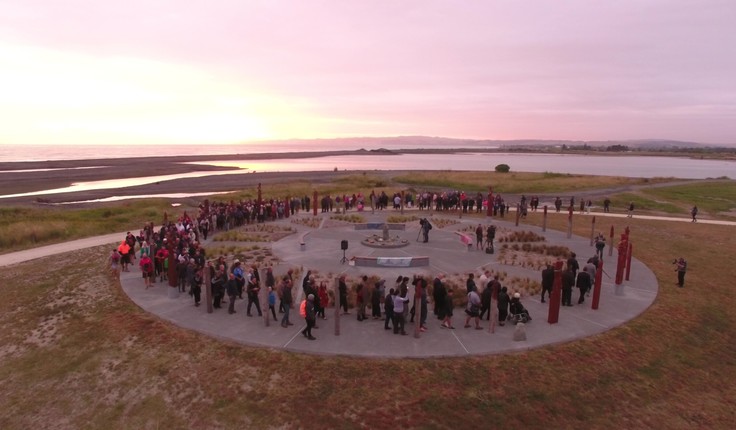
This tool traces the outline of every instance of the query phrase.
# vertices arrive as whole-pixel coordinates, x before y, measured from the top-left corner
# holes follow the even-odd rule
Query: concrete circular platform
[[[309,341],[299,334],[305,325],[295,309],[291,312],[294,326],[284,329],[277,322],[266,327],[262,318],[245,316],[246,300],[236,302],[236,314],[230,316],[224,308],[208,314],[205,306],[195,307],[192,298],[184,293],[173,299],[166,294],[168,287],[161,283],[146,291],[138,270],[121,274],[121,285],[128,296],[143,309],[179,326],[212,336],[248,345],[308,353],[374,357],[430,357],[496,354],[530,349],[591,336],[619,326],[645,311],[656,298],[658,287],[655,275],[638,260],[632,259],[631,282],[624,282],[622,295],[615,295],[613,281],[604,276],[599,310],[592,310],[590,302],[560,309],[559,323],[547,324],[548,303],[541,303],[538,295],[521,299],[534,319],[526,325],[527,341],[513,341],[514,325],[496,327],[494,334],[488,331],[488,322],[483,320],[484,331],[462,328],[465,315],[462,308],[456,308],[454,315],[455,330],[442,329],[429,304],[428,329],[416,339],[410,326],[408,336],[394,335],[391,330],[384,330],[384,320],[357,321],[353,309],[351,315],[340,317],[340,335],[335,335],[336,317],[334,307],[327,308],[327,320],[318,320],[318,329],[313,331],[318,341]],[[491,255],[464,244],[456,232],[471,226],[494,224],[502,229],[531,231],[544,236],[548,243],[563,245],[576,252],[582,263],[595,252],[588,239],[574,236],[568,240],[563,232],[549,230],[543,233],[539,227],[523,225],[516,227],[510,222],[493,218],[458,218],[457,214],[434,214],[433,219],[445,218],[458,223],[439,228],[436,222],[428,243],[417,241],[419,224],[409,222],[405,231],[397,233],[410,242],[409,246],[397,249],[377,249],[360,245],[361,239],[376,232],[357,230],[350,224],[327,221],[329,215],[321,215],[325,220],[319,228],[314,229],[284,220],[278,222],[297,228],[298,232],[271,244],[272,251],[281,261],[273,270],[277,276],[296,266],[334,275],[344,274],[353,279],[365,274],[381,276],[391,286],[398,275],[422,274],[433,277],[441,271],[449,275],[476,273],[477,277],[485,269],[506,271],[510,276],[541,278],[540,272],[516,266],[503,265],[498,262],[498,253]],[[341,263],[343,253],[340,242],[347,239],[350,243],[346,257],[361,256],[402,260],[419,257],[428,257],[430,264],[424,267],[400,267],[393,265],[374,267],[360,267]],[[372,223],[384,222],[393,211],[362,214]],[[301,279],[296,283],[297,303],[301,300]],[[301,233],[312,230],[301,247]],[[603,265],[608,274],[614,272],[612,265]],[[606,263],[615,261],[615,256],[606,258]],[[632,241],[636,242],[636,232],[632,232]]]

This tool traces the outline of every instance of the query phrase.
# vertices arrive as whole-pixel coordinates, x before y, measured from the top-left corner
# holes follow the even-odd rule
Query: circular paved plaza
[[[296,325],[285,328],[273,322],[266,328],[263,318],[245,316],[246,300],[237,300],[235,314],[229,315],[224,307],[208,314],[206,306],[195,307],[192,298],[185,293],[171,299],[163,282],[146,291],[138,269],[122,273],[121,284],[127,295],[143,309],[179,326],[212,336],[252,346],[308,353],[376,357],[427,357],[495,354],[530,349],[598,334],[622,324],[645,311],[655,299],[658,286],[654,274],[634,257],[631,267],[631,281],[625,281],[617,293],[612,279],[603,276],[599,310],[592,310],[590,297],[584,304],[561,308],[558,324],[547,323],[549,301],[541,304],[539,294],[522,297],[522,301],[534,319],[525,326],[527,341],[513,341],[514,325],[496,326],[492,334],[487,320],[482,321],[483,330],[463,329],[465,314],[461,307],[455,308],[453,320],[456,330],[442,329],[429,304],[428,330],[415,337],[412,325],[407,321],[408,336],[394,335],[392,330],[384,330],[384,320],[357,321],[354,308],[350,315],[339,316],[340,335],[335,335],[336,315],[332,302],[326,311],[327,320],[318,319],[318,329],[312,331],[317,341],[308,341],[299,333],[305,325],[296,305],[290,318]],[[490,218],[460,218],[455,214],[408,212],[408,216],[426,216],[433,224],[427,244],[422,241],[418,219],[395,225],[387,232],[391,239],[407,244],[401,247],[364,246],[361,241],[384,237],[383,225],[389,216],[399,214],[391,210],[361,213],[366,221],[359,226],[330,218],[330,214],[319,214],[320,222],[310,226],[292,222],[294,218],[272,223],[296,229],[296,233],[265,245],[279,261],[272,269],[277,277],[293,267],[316,271],[321,276],[333,278],[343,274],[354,281],[363,275],[376,276],[386,280],[386,286],[391,287],[398,276],[427,275],[430,280],[439,273],[445,273],[449,279],[464,282],[458,294],[465,295],[464,281],[469,273],[475,273],[477,279],[485,270],[504,273],[502,284],[514,290],[513,283],[527,278],[538,281],[542,278],[539,270],[500,260],[502,244],[496,243],[496,253],[489,254],[465,243],[464,233],[474,242],[475,238],[472,232],[480,222],[484,228],[491,223],[498,227],[497,238],[517,231],[532,232],[545,237],[545,244],[565,246],[576,253],[581,266],[595,253],[589,238],[575,237],[568,239],[564,233],[521,224],[516,228],[513,222]],[[612,276],[615,272],[616,250],[610,258],[606,249],[603,269]],[[301,279],[295,279],[296,304],[302,300]],[[578,222],[590,222],[590,217],[578,217]],[[342,242],[347,240],[347,249],[343,255]],[[579,294],[575,289],[573,303]]]

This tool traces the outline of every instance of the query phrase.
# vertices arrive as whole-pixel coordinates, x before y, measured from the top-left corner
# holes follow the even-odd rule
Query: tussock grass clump
[[[291,223],[306,226],[312,228],[318,228],[323,220],[318,217],[307,217],[305,218],[291,218]]]
[[[270,242],[271,240],[270,235],[264,234],[257,234],[233,230],[225,232],[217,233],[212,239],[213,241],[218,242],[226,241],[243,242]]]
[[[542,242],[547,241],[545,237],[534,232],[528,231],[515,231],[510,233],[505,234],[498,238],[498,242],[504,243],[505,242]]]
[[[386,222],[389,223],[406,223],[416,221],[418,221],[420,218],[416,216],[412,215],[391,215],[387,217]]]
[[[337,214],[339,215],[334,215],[330,216],[330,219],[335,220],[342,221],[350,223],[366,223],[365,219],[366,218],[361,215],[353,214]]]

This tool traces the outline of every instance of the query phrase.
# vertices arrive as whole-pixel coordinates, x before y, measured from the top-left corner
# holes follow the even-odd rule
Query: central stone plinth
[[[392,238],[392,237],[385,239],[381,236],[377,235],[373,235],[363,240],[360,243],[366,246],[374,248],[399,248],[407,246],[410,242],[397,236]]]
[[[356,230],[373,229],[378,229],[382,230],[382,234],[380,235],[375,234],[362,240],[360,243],[366,246],[374,248],[400,248],[408,245],[409,241],[398,236],[391,237],[389,233],[390,230],[405,230],[405,224],[373,223],[369,224],[363,224],[354,226]]]

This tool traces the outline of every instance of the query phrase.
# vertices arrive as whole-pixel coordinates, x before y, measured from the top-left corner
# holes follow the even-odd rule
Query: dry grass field
[[[734,227],[634,219],[599,220],[599,226],[631,227],[635,255],[656,273],[661,289],[652,307],[638,318],[609,332],[579,341],[508,355],[452,359],[392,360],[316,356],[245,347],[180,329],[140,310],[122,292],[117,282],[103,271],[108,247],[85,249],[69,255],[49,257],[9,267],[0,271],[0,328],[0,429],[128,428],[133,429],[321,428],[445,428],[732,429],[736,420],[736,310]],[[677,288],[672,259],[684,255],[690,264],[684,289]],[[549,227],[564,231],[565,216],[551,216]],[[575,225],[575,234],[588,237],[591,225],[581,221]],[[531,213],[524,223],[539,226],[542,215]]]

